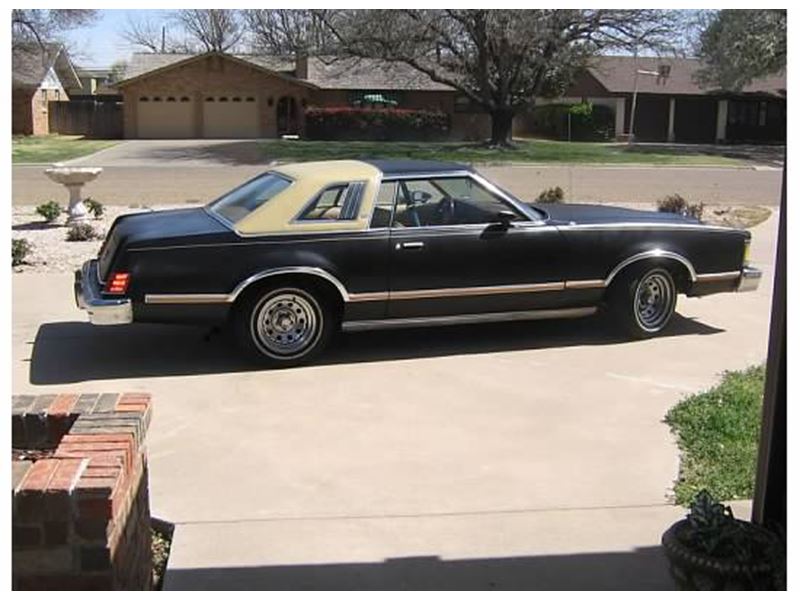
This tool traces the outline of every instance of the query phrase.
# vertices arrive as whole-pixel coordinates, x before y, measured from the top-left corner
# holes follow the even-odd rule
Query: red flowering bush
[[[446,113],[426,110],[390,108],[318,107],[309,107],[306,111],[306,132],[309,139],[330,140],[433,140],[446,138],[449,131],[449,118]]]

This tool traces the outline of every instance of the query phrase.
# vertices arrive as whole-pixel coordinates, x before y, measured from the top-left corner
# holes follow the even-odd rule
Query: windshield
[[[254,178],[209,204],[208,208],[216,214],[233,223],[238,222],[291,185],[291,180],[277,173],[271,172]]]

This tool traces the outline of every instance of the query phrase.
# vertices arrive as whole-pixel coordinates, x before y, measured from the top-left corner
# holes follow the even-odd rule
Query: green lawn
[[[267,159],[301,161],[362,158],[401,158],[439,160],[469,163],[590,163],[682,165],[737,165],[743,162],[734,158],[711,155],[699,154],[685,148],[672,150],[614,143],[564,142],[541,140],[517,140],[513,149],[502,149],[489,148],[475,142],[385,142],[276,140],[260,142],[259,147]]]
[[[677,437],[681,455],[679,478],[675,485],[675,494],[678,504],[687,505],[699,490],[706,489],[719,501],[752,498],[755,480],[756,461],[761,423],[761,411],[766,367],[758,366],[741,371],[727,372],[719,385],[705,392],[690,396],[669,411],[665,419]]]
[[[12,136],[12,160],[13,164],[36,163],[52,163],[76,158],[93,153],[112,146],[120,142],[113,140],[100,140],[86,139],[81,136],[53,135],[46,136]]]

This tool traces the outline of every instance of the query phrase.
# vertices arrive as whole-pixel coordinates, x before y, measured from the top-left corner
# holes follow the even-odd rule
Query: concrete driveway
[[[173,588],[337,589],[376,588],[658,589],[671,586],[658,546],[661,532],[684,511],[669,504],[668,493],[678,468],[678,454],[662,416],[684,395],[713,385],[723,370],[741,368],[765,360],[777,215],[754,230],[753,260],[767,276],[757,293],[681,300],[673,330],[660,339],[623,343],[598,319],[348,334],[321,364],[292,370],[256,371],[243,364],[220,338],[204,341],[202,331],[162,326],[92,328],[73,304],[70,276],[13,275],[13,392],[147,390],[155,395],[155,412],[149,436],[152,514],[178,523],[166,586]]]
[[[74,160],[69,164],[99,166],[106,170],[99,178],[85,187],[86,194],[106,204],[128,205],[194,202],[208,202],[266,169],[271,160],[257,150],[257,142],[252,140],[129,140],[90,156]],[[678,193],[693,201],[709,204],[740,204],[778,206],[780,196],[781,170],[775,167],[666,167],[593,165],[509,165],[505,166],[477,166],[480,172],[524,199],[534,199],[545,187],[562,186],[569,201],[630,202],[652,203],[667,195]],[[14,205],[36,205],[66,192],[43,175],[43,166],[13,166],[12,171],[12,196]]]

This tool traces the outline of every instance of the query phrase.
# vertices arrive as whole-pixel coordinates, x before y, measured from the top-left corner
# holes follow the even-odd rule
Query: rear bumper
[[[762,271],[756,268],[748,266],[744,266],[736,288],[738,292],[743,292],[754,291],[758,288],[762,275]]]
[[[133,314],[131,300],[127,298],[120,298],[108,299],[102,297],[100,283],[97,277],[96,260],[91,260],[84,263],[81,269],[75,271],[74,291],[76,303],[79,308],[86,311],[92,324],[97,325],[116,325],[133,323]]]

